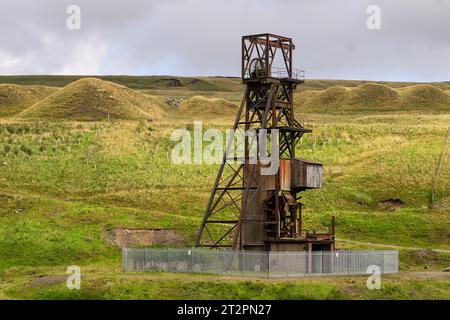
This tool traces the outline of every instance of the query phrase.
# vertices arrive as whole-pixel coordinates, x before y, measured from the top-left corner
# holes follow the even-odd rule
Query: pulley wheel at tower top
[[[255,58],[251,60],[249,66],[249,76],[252,78],[258,78],[266,76],[266,73],[264,59],[260,58]]]

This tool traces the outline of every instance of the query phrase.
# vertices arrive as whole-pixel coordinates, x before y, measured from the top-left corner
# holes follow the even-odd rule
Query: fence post
[[[127,248],[124,248],[122,252],[122,257],[123,261],[122,266],[124,272],[128,271],[127,270],[126,266],[127,266],[128,261]]]
[[[324,263],[323,259],[324,261],[323,256],[323,251],[320,251],[320,268],[321,266],[320,271],[320,275],[323,275],[323,264]]]
[[[303,272],[305,276],[307,273],[307,257],[306,252],[303,252],[303,259],[304,265]]]
[[[286,275],[287,279],[289,277],[288,268],[288,252],[285,252],[285,263]]]
[[[216,262],[219,261],[219,252],[216,248],[216,256],[215,260]],[[218,274],[219,274],[219,270],[214,270],[213,273]]]
[[[308,274],[312,273],[312,256],[313,258],[312,251],[312,244],[310,243],[308,243]]]
[[[352,258],[351,254],[352,256],[352,253],[346,252],[346,261],[347,269],[347,273],[348,275],[352,274],[350,272],[350,266],[351,264],[350,259]]]
[[[330,269],[330,274],[334,274],[335,257],[336,253],[335,249],[333,247],[333,250],[329,252],[329,257],[330,257],[329,259],[331,264]]]
[[[145,246],[144,251],[144,266],[143,271],[146,271],[147,265],[147,249]]]
[[[240,266],[242,270],[242,276],[245,276],[245,263],[244,258],[245,260],[244,251],[245,250],[243,250],[238,253],[238,254],[240,258],[239,260],[241,265]]]
[[[170,271],[166,269],[168,269],[169,253],[169,249],[166,249],[167,254],[166,257],[165,262],[166,260],[166,265],[165,263],[166,268],[164,268],[164,264],[161,264],[161,271],[167,271],[165,272]],[[165,269],[167,270],[164,270]]]

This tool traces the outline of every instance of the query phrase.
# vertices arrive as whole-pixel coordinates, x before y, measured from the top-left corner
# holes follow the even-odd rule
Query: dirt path
[[[357,241],[345,239],[337,238],[336,241],[341,242],[345,242],[349,243],[365,245],[376,246],[381,246],[390,248],[395,249],[416,250],[430,250],[435,252],[446,253],[450,253],[450,250],[441,249],[429,248],[412,247],[395,245],[384,244],[380,243],[364,242]]]

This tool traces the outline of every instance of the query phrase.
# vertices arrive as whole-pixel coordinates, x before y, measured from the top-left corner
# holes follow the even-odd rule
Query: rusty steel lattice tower
[[[304,134],[312,131],[305,128],[295,119],[293,94],[298,84],[304,83],[304,71],[293,69],[292,53],[295,48],[291,38],[270,34],[242,36],[242,80],[245,85],[245,92],[233,128],[236,133],[240,133],[244,137],[240,145],[229,139],[226,149],[196,240],[196,246],[217,247],[230,247],[234,249],[299,251],[304,250],[334,250],[335,223],[333,217],[331,225],[326,233],[303,232],[302,206],[299,193],[307,189],[322,187],[322,164],[295,157],[297,145]],[[256,152],[256,161],[250,161],[250,155],[260,140],[259,134],[251,138],[247,133],[252,131],[257,132],[265,131],[270,145],[273,139],[278,147],[277,156],[279,165],[275,173],[263,175],[261,169],[272,164]],[[234,156],[239,147],[243,147],[243,156]]]

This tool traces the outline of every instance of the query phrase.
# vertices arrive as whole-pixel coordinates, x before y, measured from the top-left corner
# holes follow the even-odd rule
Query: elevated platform
[[[310,129],[305,128],[301,127],[285,126],[277,126],[279,127],[271,128],[256,128],[255,131],[257,132],[260,130],[267,130],[267,132],[269,132],[274,129],[275,129],[283,133],[285,132],[290,133],[310,133],[313,131]]]
[[[246,78],[242,80],[243,84],[259,84],[257,83],[268,84],[272,83],[279,84],[287,84],[289,83],[297,85],[298,84],[303,84],[305,81],[304,73],[303,76],[293,77],[275,77],[277,76],[264,77]]]

